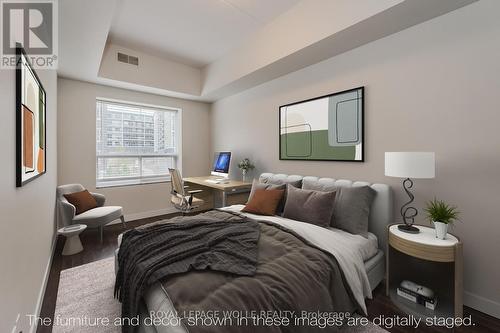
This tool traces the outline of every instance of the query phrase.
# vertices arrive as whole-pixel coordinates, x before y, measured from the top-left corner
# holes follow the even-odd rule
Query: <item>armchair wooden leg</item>
[[[125,220],[123,215],[120,217],[123,227],[126,228]]]

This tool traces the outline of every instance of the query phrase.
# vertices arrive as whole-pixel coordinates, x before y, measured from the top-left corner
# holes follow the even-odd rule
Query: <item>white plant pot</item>
[[[433,221],[434,226],[436,234],[436,238],[441,239],[446,239],[446,237],[448,229],[448,224],[440,222]]]

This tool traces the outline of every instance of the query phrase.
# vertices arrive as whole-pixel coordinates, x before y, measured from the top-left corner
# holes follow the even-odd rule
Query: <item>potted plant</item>
[[[442,201],[435,198],[426,204],[425,210],[427,214],[428,219],[433,223],[436,233],[436,237],[439,239],[445,239],[447,234],[448,229],[448,225],[454,222],[459,220],[458,218],[460,214],[456,207],[449,205],[443,201]]]
[[[255,167],[250,161],[248,158],[244,158],[243,160],[238,163],[238,167],[242,172],[242,180],[245,181],[246,181],[246,175],[248,171],[254,169]]]

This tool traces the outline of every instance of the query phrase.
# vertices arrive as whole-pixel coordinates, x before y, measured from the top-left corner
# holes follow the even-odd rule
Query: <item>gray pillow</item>
[[[343,187],[339,189],[335,202],[335,207],[333,213],[333,227],[344,230],[353,234],[359,234],[366,238],[368,237],[368,228],[370,208],[377,192],[369,186],[362,186],[360,187]]]
[[[325,227],[329,227],[334,208],[336,192],[323,192],[319,191],[298,189],[293,186],[287,185],[287,197],[284,209],[283,217],[309,223]]]
[[[248,198],[247,203],[251,200],[256,190],[261,189],[266,190],[270,189],[275,190],[286,190],[286,185],[284,184],[279,185],[267,183],[260,183],[258,179],[254,179],[252,183],[252,187]]]
[[[296,188],[300,188],[302,184],[302,179],[295,180],[287,178],[285,179],[276,179],[266,180],[265,184],[271,184],[277,186],[284,186],[283,189],[285,189],[285,194],[284,192],[283,198],[276,211],[277,214],[282,215],[287,198],[287,193],[288,191],[286,190],[287,184]],[[275,189],[281,189],[281,187],[279,187]]]

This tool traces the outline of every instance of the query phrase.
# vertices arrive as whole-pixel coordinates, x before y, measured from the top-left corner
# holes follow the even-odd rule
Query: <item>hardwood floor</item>
[[[109,225],[104,228],[104,232],[103,243],[101,244],[97,229],[86,229],[80,236],[84,249],[83,251],[77,254],[69,256],[62,256],[61,254],[64,243],[64,237],[60,236],[58,237],[49,276],[46,290],[40,314],[40,318],[51,318],[50,322],[53,321],[56,303],[60,272],[63,270],[96,261],[113,256],[117,246],[117,236],[126,230],[145,224],[168,218],[175,216],[174,214],[128,222],[126,224],[126,228],[119,224]],[[48,326],[42,326],[38,325],[37,333],[50,333],[52,330],[52,325]]]
[[[157,217],[130,222],[128,222],[125,229],[121,224],[117,224],[105,227],[103,243],[100,243],[98,233],[96,229],[87,230],[80,235],[85,250],[78,254],[70,256],[62,256],[61,254],[64,243],[64,237],[58,238],[51,268],[46,291],[42,306],[40,317],[53,319],[56,303],[57,294],[59,282],[59,275],[62,270],[78,266],[113,256],[117,245],[117,236],[126,229],[131,229],[144,224],[156,221],[174,216],[175,215],[166,215]],[[471,316],[474,325],[469,327],[459,327],[453,330],[457,333],[496,333],[500,332],[500,320],[470,308],[464,306],[464,317]],[[367,305],[369,316],[371,320],[380,316],[389,317],[399,316],[403,317],[407,316],[395,307],[390,300],[385,294],[385,284],[381,283],[375,290],[373,295],[373,299],[367,301]],[[449,332],[450,330],[446,328],[434,327],[427,327],[421,324],[417,329],[410,327],[383,327],[392,333],[411,333],[415,332],[430,333],[436,333]],[[51,326],[42,326],[38,325],[37,333],[49,333],[53,330]]]
[[[445,327],[427,326],[423,323],[416,329],[412,327],[383,327],[392,333],[408,333],[412,332],[433,333],[451,332],[462,333],[496,333],[500,332],[500,320],[468,307],[464,305],[464,318],[471,316],[471,321],[473,325],[466,327],[457,327],[452,330]],[[409,316],[399,310],[385,294],[385,283],[381,283],[374,291],[372,300],[367,300],[368,318],[372,320],[377,317],[382,316],[388,317],[389,316],[394,317],[395,316],[406,317]]]

